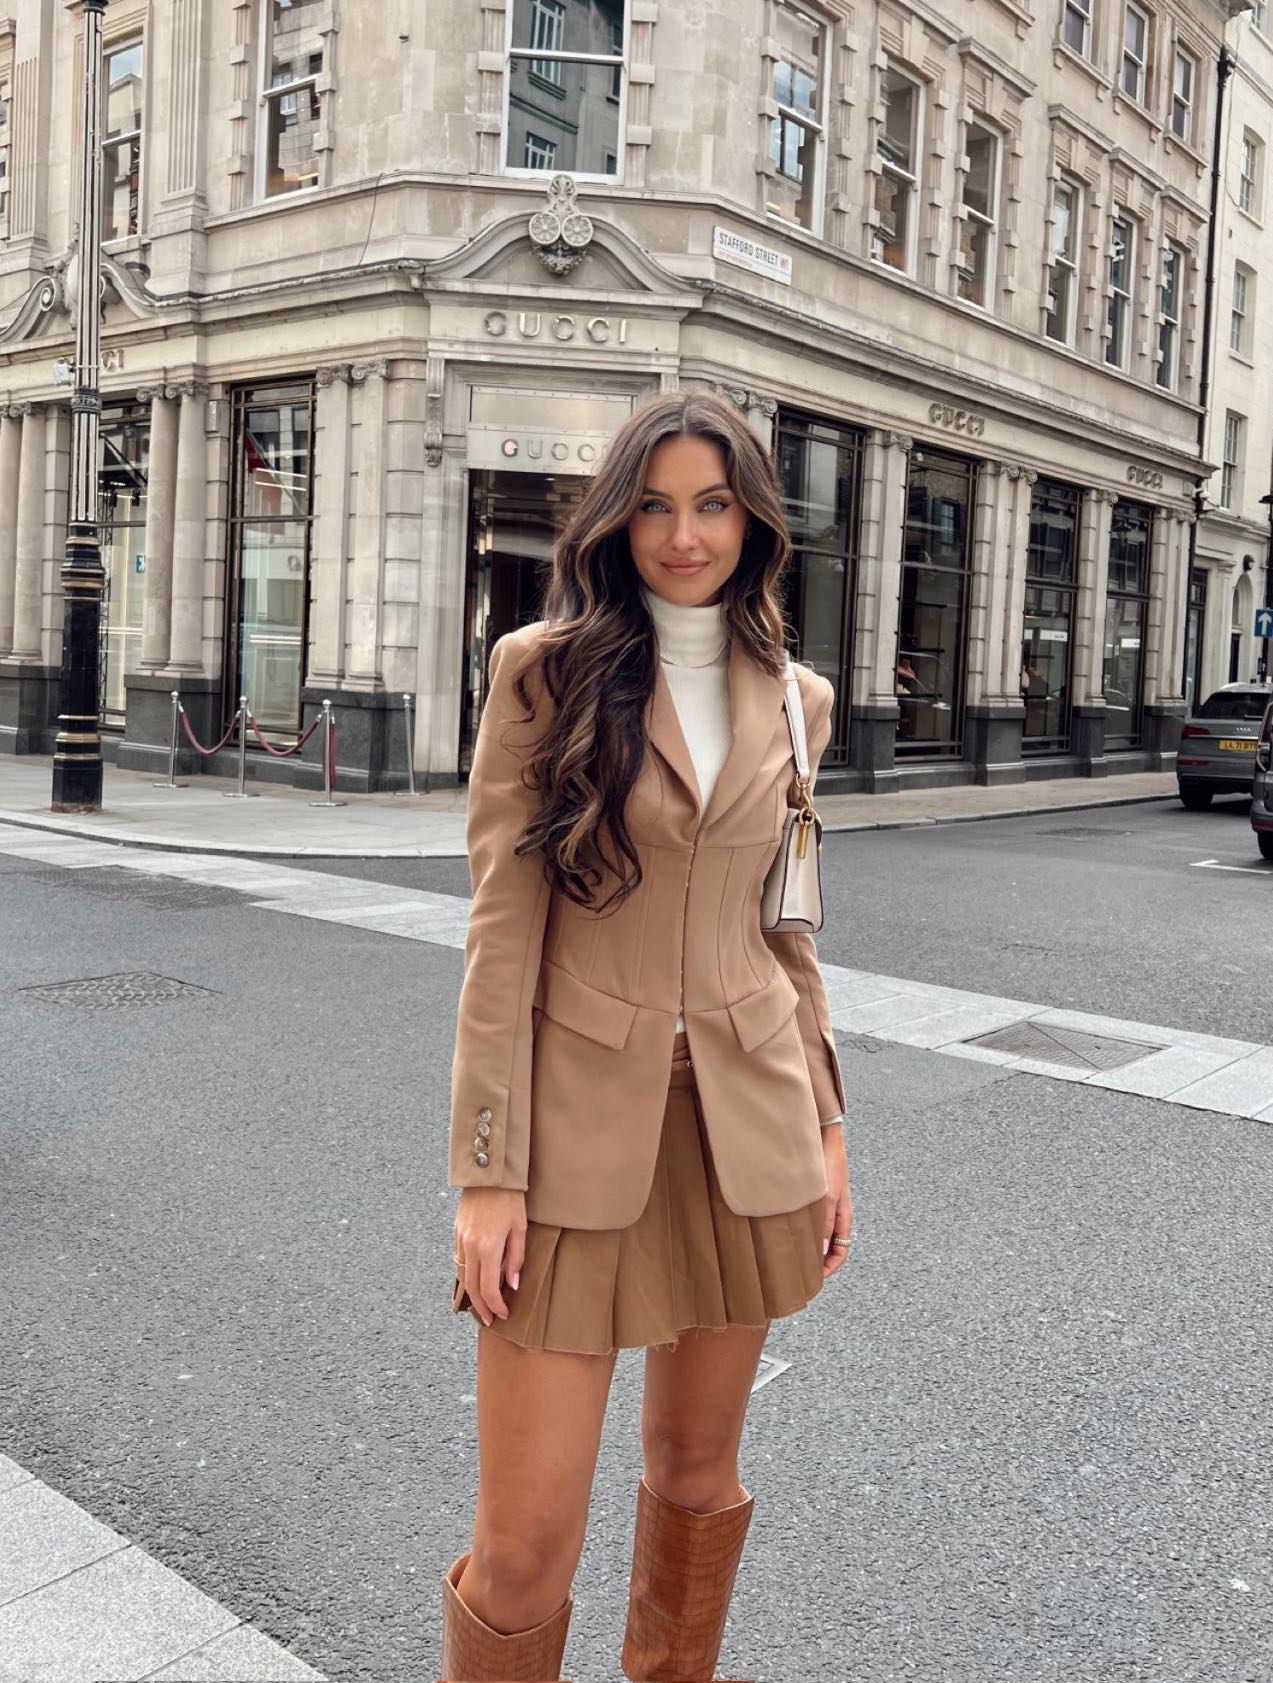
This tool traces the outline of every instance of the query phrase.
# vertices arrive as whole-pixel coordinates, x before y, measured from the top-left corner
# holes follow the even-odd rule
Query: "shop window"
[[[772,61],[771,97],[777,111],[770,124],[769,159],[772,169],[766,180],[766,210],[773,215],[792,221],[814,233],[821,232],[823,191],[825,175],[825,96],[829,27],[820,17],[790,0],[775,9],[774,20],[779,56]]]
[[[916,258],[923,104],[923,86],[890,62],[883,71],[881,95],[883,109],[877,132],[878,171],[875,188],[875,223],[872,254],[876,260],[905,273],[914,274]]]
[[[1071,679],[1076,597],[1077,543],[1081,493],[1075,488],[1041,480],[1033,490],[1027,560],[1020,685],[1024,708],[1023,749],[1032,752],[1064,752],[1070,747]]]
[[[1105,627],[1102,687],[1106,706],[1105,725],[1105,746],[1116,750],[1136,748],[1141,744],[1145,637],[1147,623],[1150,552],[1153,512],[1149,506],[1119,499],[1112,512]]]
[[[1148,13],[1130,0],[1124,13],[1124,37],[1121,80],[1123,92],[1130,98],[1143,105],[1147,103],[1146,96],[1148,83],[1151,30],[1151,21]]]
[[[793,546],[792,562],[784,581],[786,617],[797,633],[793,655],[812,664],[837,689],[831,737],[824,759],[825,765],[844,764],[847,758],[859,538],[863,433],[834,423],[786,411],[780,414],[777,432],[777,464]]]
[[[1178,385],[1183,281],[1186,258],[1182,249],[1169,242],[1163,246],[1156,382],[1164,390],[1175,391]]]
[[[1076,183],[1062,177],[1054,186],[1051,237],[1051,259],[1048,276],[1046,332],[1055,341],[1070,346],[1075,343],[1079,286],[1079,257],[1082,201],[1081,191]]]
[[[100,715],[103,726],[121,728],[125,720],[127,678],[139,670],[142,644],[146,559],[145,541],[151,409],[149,403],[128,402],[107,404],[102,414],[99,437],[99,526],[104,579],[100,649],[101,667]]]
[[[139,219],[143,110],[143,47],[140,40],[110,47],[105,54],[105,103],[102,148],[102,238],[104,242],[139,233]]]
[[[1205,633],[1208,577],[1206,569],[1196,568],[1193,573],[1189,587],[1189,602],[1186,629],[1186,705],[1191,710],[1202,694],[1202,659]]]
[[[292,738],[301,726],[301,692],[306,648],[312,516],[313,387],[307,383],[237,391],[233,405],[233,475],[230,530],[230,586],[227,596],[227,716],[242,693],[264,731]]]
[[[1196,62],[1188,52],[1178,49],[1174,60],[1173,87],[1170,114],[1170,125],[1172,133],[1187,144],[1192,144],[1194,136],[1194,94],[1197,71]]]
[[[1110,249],[1107,264],[1107,333],[1104,358],[1108,364],[1126,370],[1130,355],[1134,294],[1135,226],[1126,215],[1115,215],[1111,225]]]
[[[1226,411],[1224,424],[1219,502],[1221,509],[1234,512],[1239,506],[1242,490],[1245,444],[1245,417],[1233,411]]]
[[[1234,268],[1231,298],[1230,323],[1230,351],[1244,358],[1249,355],[1249,322],[1254,290],[1255,273],[1239,262]]]
[[[1065,44],[1075,52],[1088,59],[1091,53],[1093,0],[1063,0],[1062,15],[1062,33]]]
[[[967,301],[987,308],[994,304],[1001,143],[998,135],[977,121],[967,125],[965,141],[966,168],[963,175],[962,196],[962,219],[960,223],[961,258],[957,274],[957,295]]]
[[[320,171],[316,144],[321,126],[322,110],[319,80],[325,72],[322,28],[325,22],[327,0],[263,0],[262,92],[261,103],[263,176],[261,197],[269,198],[317,187]]]
[[[971,556],[971,526],[975,495],[975,464],[963,458],[925,449],[912,451],[907,497],[895,686],[899,709],[897,748],[899,757],[959,757],[963,750],[964,669]]]
[[[514,174],[565,171],[582,178],[617,179],[620,169],[627,40],[625,0],[512,0],[509,13],[509,40],[507,56],[504,168]]]

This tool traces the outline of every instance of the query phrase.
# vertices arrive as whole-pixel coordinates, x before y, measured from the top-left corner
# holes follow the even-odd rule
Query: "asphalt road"
[[[451,1200],[443,1171],[451,1041],[462,959],[455,950],[255,910],[237,896],[173,889],[169,909],[107,898],[0,856],[0,1448],[340,1683],[410,1683],[436,1676],[438,1577],[468,1540],[476,1472],[471,1323],[449,1315]],[[753,1396],[742,1466],[758,1500],[720,1674],[789,1683],[1267,1682],[1273,1671],[1273,1344],[1268,1338],[1273,1132],[1266,1127],[856,1039],[843,1043],[857,1217],[851,1265],[805,1313],[773,1325],[768,1351],[792,1365]],[[830,910],[823,956],[840,964],[1271,1040],[1258,922],[1270,885],[1254,875],[1196,869],[1204,857],[1254,866],[1244,818],[1153,808],[826,839]],[[574,1679],[617,1679],[638,1446],[641,1357],[619,1360],[566,1663]],[[22,995],[34,983],[149,969],[211,990],[175,1005],[75,1013]],[[337,870],[464,893],[467,868],[459,863]]]

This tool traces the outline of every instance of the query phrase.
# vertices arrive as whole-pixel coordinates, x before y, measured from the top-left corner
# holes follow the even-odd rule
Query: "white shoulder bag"
[[[818,932],[823,924],[823,905],[820,875],[821,822],[812,805],[805,721],[799,684],[788,655],[786,664],[784,706],[795,759],[799,804],[787,808],[780,846],[764,880],[761,902],[761,929],[768,932]]]

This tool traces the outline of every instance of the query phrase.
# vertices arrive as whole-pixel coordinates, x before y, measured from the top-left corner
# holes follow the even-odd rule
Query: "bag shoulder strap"
[[[789,653],[785,659],[784,674],[785,682],[784,704],[798,775],[806,779],[809,774],[806,727],[802,698],[798,681]]]

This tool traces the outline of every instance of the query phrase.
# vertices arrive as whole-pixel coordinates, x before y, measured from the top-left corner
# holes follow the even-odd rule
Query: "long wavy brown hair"
[[[669,438],[695,435],[720,447],[730,490],[751,515],[739,562],[722,589],[728,636],[769,673],[781,671],[786,631],[778,588],[792,551],[779,487],[771,461],[735,406],[709,394],[677,393],[657,397],[636,411],[613,438],[602,463],[554,548],[552,573],[540,611],[548,626],[537,648],[537,665],[557,710],[523,767],[523,780],[543,798],[515,847],[519,854],[542,850],[549,882],[572,901],[595,910],[616,909],[643,879],[640,859],[625,822],[625,804],[641,769],[646,746],[644,715],[656,682],[657,640],[628,541],[628,525],[639,506],[652,450]],[[530,720],[535,712],[523,670],[513,686]],[[619,880],[605,900],[593,899],[607,872]]]

